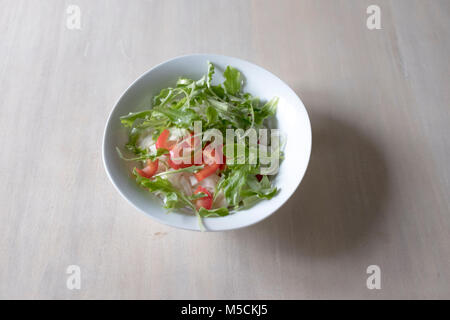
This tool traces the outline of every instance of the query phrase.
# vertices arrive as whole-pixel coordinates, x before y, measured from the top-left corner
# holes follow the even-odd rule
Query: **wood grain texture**
[[[118,298],[266,298],[283,299],[306,298],[450,298],[450,4],[449,0],[273,1],[162,1],[76,0],[66,1],[0,0],[0,175],[0,298],[59,298],[63,299]],[[310,114],[313,130],[313,148],[310,166],[300,188],[282,209],[268,219],[250,228],[226,233],[195,233],[162,226],[132,208],[119,196],[105,175],[101,158],[101,144],[104,125],[114,102],[133,80],[154,65],[175,56],[198,52],[225,54],[249,60],[277,74],[300,95]],[[366,7],[374,2],[382,8],[382,30],[366,29]],[[82,290],[66,289],[66,266],[76,264],[82,269]],[[382,290],[366,289],[366,267],[373,264],[381,266]],[[76,4],[81,7],[82,30],[66,29],[67,5]]]

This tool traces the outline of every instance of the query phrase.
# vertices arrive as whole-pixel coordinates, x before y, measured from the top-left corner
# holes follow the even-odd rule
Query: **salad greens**
[[[203,130],[216,129],[225,137],[227,129],[266,129],[265,120],[275,115],[278,101],[278,97],[262,104],[258,98],[242,91],[243,77],[237,69],[229,66],[223,72],[224,81],[220,84],[213,84],[213,77],[215,73],[215,66],[208,61],[206,74],[198,80],[182,77],[177,80],[175,87],[163,88],[152,100],[152,106],[147,110],[131,113],[120,118],[122,125],[129,129],[129,139],[124,148],[135,156],[127,159],[117,148],[120,158],[129,161],[140,161],[145,165],[143,170],[135,168],[133,172],[138,184],[161,197],[167,210],[186,208],[192,209],[198,217],[219,217],[228,215],[231,211],[249,207],[261,199],[270,199],[279,192],[271,183],[269,177],[260,175],[260,158],[251,163],[235,161],[230,163],[228,156],[226,165],[205,162],[189,166],[181,166],[173,164],[171,139],[175,145],[191,139],[195,122],[200,122]],[[177,179],[169,179],[177,175],[181,175],[195,181],[190,185],[192,192],[186,192],[186,188],[176,185]],[[196,191],[193,190],[209,179],[215,181],[213,188],[198,187]],[[199,139],[203,150],[210,142]],[[226,144],[223,148],[225,155],[230,147]],[[217,205],[219,197],[223,199],[222,205]],[[248,151],[248,146],[244,143],[243,147]],[[147,145],[142,141],[151,141]],[[231,148],[240,147],[232,144]],[[175,131],[179,136],[173,137]]]

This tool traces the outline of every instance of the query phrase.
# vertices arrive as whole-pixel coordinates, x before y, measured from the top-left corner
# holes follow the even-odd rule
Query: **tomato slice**
[[[150,178],[157,172],[159,163],[158,159],[157,159],[154,161],[147,160],[147,165],[146,167],[142,169],[136,168],[137,173],[141,176],[149,179]]]
[[[256,177],[259,182],[263,179],[263,175],[259,174],[257,174]]]
[[[189,167],[194,165],[194,153],[196,149],[201,142],[199,138],[193,136],[193,133],[191,133],[185,137],[170,150],[170,158],[168,162],[169,166],[173,168],[173,169],[177,169]],[[188,151],[189,163],[184,163],[188,159],[183,159],[185,151]],[[201,151],[201,148],[198,150]]]
[[[186,164],[180,161],[180,163],[175,163],[170,157],[167,162],[170,167],[176,170],[179,169],[189,167],[195,164],[192,163],[190,164]]]
[[[207,144],[204,149],[203,152],[203,162],[206,164],[210,165],[216,163],[223,164],[224,162],[223,147],[223,145],[221,145],[215,148],[209,148],[209,144]],[[215,154],[217,149],[218,153],[217,158]]]
[[[177,169],[189,167],[194,165],[194,161],[190,158],[190,163],[185,163],[182,158],[183,154],[183,149],[179,149],[176,145],[170,152],[170,156],[168,162],[169,166],[174,169]],[[179,160],[174,161],[173,158],[177,159]]]
[[[194,174],[198,182],[199,181],[200,181],[215,173],[220,167],[222,165],[218,164],[215,163],[211,165],[205,165],[203,169]]]
[[[188,145],[188,146],[193,148],[201,143],[200,137],[198,136],[194,136],[194,134],[193,132],[189,132],[191,133],[185,137],[184,140]]]
[[[223,171],[224,170],[226,169],[226,157],[224,153],[222,159],[222,164],[220,166],[219,170]]]
[[[203,151],[203,158],[204,168],[198,172],[194,174],[197,180],[200,181],[215,173],[216,171],[220,169],[225,168],[224,159],[224,155],[223,157],[222,150],[223,146],[221,146],[216,150],[221,153],[219,155],[219,160],[217,164],[215,154],[216,149],[212,149],[212,150],[207,149]]]
[[[162,148],[167,150],[171,150],[174,146],[175,145],[175,141],[168,141],[168,139],[170,136],[170,132],[168,129],[164,129],[159,136],[156,142],[156,148],[158,149]]]
[[[208,196],[195,200],[195,202],[197,209],[200,209],[202,207],[208,210],[209,210],[213,207],[212,206],[213,199],[211,194],[208,190],[201,186],[198,186],[194,194],[203,193],[204,193]]]

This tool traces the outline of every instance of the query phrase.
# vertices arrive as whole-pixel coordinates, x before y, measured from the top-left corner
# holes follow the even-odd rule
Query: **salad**
[[[223,72],[224,81],[220,84],[213,84],[214,65],[208,61],[207,73],[199,80],[180,77],[174,87],[164,88],[153,98],[151,109],[128,114],[120,118],[122,125],[129,130],[129,138],[124,148],[135,156],[127,157],[117,148],[120,157],[125,160],[138,162],[132,173],[138,184],[161,198],[164,206],[169,211],[176,209],[197,215],[202,229],[202,217],[222,217],[241,209],[250,207],[258,201],[270,199],[276,195],[278,190],[271,182],[272,173],[265,170],[269,159],[278,161],[283,157],[278,144],[274,149],[275,142],[266,135],[255,136],[268,128],[268,120],[275,115],[278,98],[274,98],[266,103],[261,103],[260,99],[242,91],[243,77],[238,70],[229,65]],[[271,153],[260,151],[269,148]]]

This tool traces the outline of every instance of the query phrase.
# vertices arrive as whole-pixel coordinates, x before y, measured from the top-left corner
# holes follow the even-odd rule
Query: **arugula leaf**
[[[198,219],[199,227],[201,231],[205,230],[199,213],[196,208],[187,196],[181,191],[177,189],[166,179],[159,177],[153,177],[152,179],[148,179],[139,175],[134,168],[133,173],[136,177],[136,181],[138,184],[152,192],[162,195],[163,197],[164,206],[163,207],[169,210],[178,209],[187,207],[193,210]]]
[[[129,138],[127,144],[126,143],[125,148],[137,155],[141,155],[146,153],[146,151],[138,147],[137,143],[141,137],[147,136],[152,131],[154,136],[159,136],[159,133],[168,125],[168,120],[159,118],[152,115],[151,111],[150,109],[148,114],[145,118],[140,118],[141,115],[135,114],[131,117],[125,120],[124,121],[126,128],[132,120],[131,128],[129,134]],[[134,122],[131,118],[135,118]]]
[[[152,192],[158,193],[164,196],[164,207],[168,209],[188,207],[196,211],[195,207],[186,195],[182,192],[177,189],[171,184],[169,180],[159,177],[154,177],[150,179],[141,176],[136,172],[136,168],[132,171],[136,178],[137,183]]]
[[[208,63],[208,68],[206,82],[208,88],[212,87],[211,86],[212,79],[215,71],[214,65],[210,62],[208,60],[207,65]]]
[[[155,175],[154,176],[154,177],[161,176],[165,176],[165,175],[177,173],[182,172],[187,172],[194,173],[201,169],[202,169],[205,167],[202,165],[198,166],[192,166],[175,170],[171,170],[162,172]]]
[[[121,123],[126,127],[132,127],[132,126],[136,119],[145,118],[151,114],[151,110],[146,110],[144,111],[129,113],[128,115],[120,117]]]
[[[211,86],[211,91],[214,95],[220,99],[225,99],[226,93],[225,94],[225,89],[221,86],[223,85],[218,85],[216,86]]]
[[[255,120],[255,124],[259,126],[261,125],[266,118],[270,117],[275,115],[276,113],[277,106],[279,99],[277,96],[269,101],[260,109],[255,109],[255,115],[254,113]]]
[[[236,69],[230,66],[227,66],[227,67],[223,74],[226,80],[225,80],[223,84],[228,94],[235,95],[240,92],[242,79],[241,78],[241,73]]]
[[[242,191],[241,196],[246,197],[256,196],[261,199],[270,199],[278,193],[278,189],[272,185],[267,176],[263,176],[260,182],[257,179],[255,175],[251,175],[247,177],[247,186],[250,188]]]
[[[255,195],[251,195],[253,196],[247,196],[242,199],[242,205],[238,208],[241,209],[247,209],[251,207],[257,203],[257,202],[261,201],[261,199]]]
[[[138,157],[132,158],[128,158],[124,157],[124,156],[118,147],[116,147],[116,151],[118,152],[119,156],[122,160],[129,161],[133,161],[146,160],[151,159],[149,160],[153,161],[161,156],[169,153],[169,150],[162,148],[157,149],[156,153],[155,154],[151,154],[150,152],[145,153]]]
[[[199,215],[202,217],[221,217],[229,215],[229,211],[228,209],[224,207],[215,209],[212,209],[208,210],[202,207],[199,210]]]
[[[157,106],[163,104],[164,101],[168,101],[172,94],[172,89],[170,88],[165,88],[160,91],[160,93],[153,98],[153,106]]]
[[[250,165],[235,165],[227,167],[229,168],[225,173],[225,178],[219,181],[217,188],[218,191],[223,190],[225,197],[227,201],[230,206],[238,206],[241,199],[241,191],[246,184],[248,174],[251,170]]]
[[[201,117],[194,110],[187,108],[178,109],[172,108],[165,108],[158,106],[153,109],[153,114],[166,117],[169,121],[173,125],[180,128],[193,128],[194,121],[200,121]]]
[[[230,103],[217,100],[213,98],[207,98],[207,102],[208,102],[210,106],[214,107],[218,114],[221,119],[226,122],[230,125],[235,128],[247,128],[251,122],[241,108],[237,107]]]
[[[211,124],[214,124],[218,119],[218,113],[212,106],[208,106],[206,109],[206,115],[209,126]]]
[[[130,130],[129,139],[125,147],[131,152],[132,152],[137,155],[141,155],[145,153],[145,150],[144,150],[140,148],[136,145],[140,137],[145,131],[145,129],[141,128],[134,127]]]

